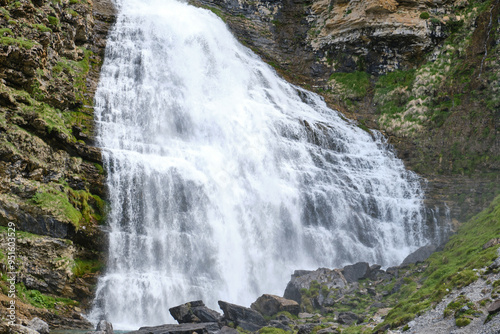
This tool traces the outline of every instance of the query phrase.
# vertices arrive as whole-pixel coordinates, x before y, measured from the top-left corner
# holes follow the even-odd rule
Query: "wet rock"
[[[49,325],[45,322],[37,317],[35,317],[28,323],[27,327],[36,331],[41,334],[48,334],[49,332]]]
[[[221,332],[219,326],[215,323],[198,323],[196,324],[182,324],[174,325],[170,324],[158,326],[150,327],[141,327],[139,330],[130,332],[127,334],[195,334],[213,334]]]
[[[169,311],[173,318],[178,321],[179,324],[184,323],[198,323],[217,322],[221,319],[221,315],[217,312],[208,308],[204,305],[203,301],[194,301],[177,306],[169,309]]]
[[[99,322],[96,327],[96,331],[101,332],[104,334],[113,334],[113,327],[111,323],[104,320],[99,321]]]
[[[263,315],[267,316],[271,316],[283,311],[285,311],[298,316],[300,310],[300,306],[296,301],[273,295],[268,294],[264,294],[251,304],[251,308],[255,310]]]
[[[428,245],[421,247],[414,252],[408,255],[403,261],[401,265],[402,266],[406,266],[410,264],[413,264],[425,261],[431,254],[435,252],[437,248],[436,246],[431,244],[432,245]]]
[[[267,324],[265,320],[261,314],[254,310],[241,306],[233,304],[228,303],[223,301],[217,301],[224,314],[224,319],[234,322],[236,326],[238,326],[245,330],[250,331],[256,331],[263,327]]]

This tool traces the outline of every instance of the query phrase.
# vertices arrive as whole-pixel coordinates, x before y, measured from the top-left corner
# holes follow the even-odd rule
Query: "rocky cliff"
[[[7,226],[13,222],[18,232],[15,267],[17,278],[19,321],[26,317],[38,315],[54,326],[87,326],[79,314],[91,297],[91,287],[100,264],[98,251],[103,247],[104,241],[98,228],[105,215],[104,176],[99,150],[93,146],[93,95],[98,83],[99,71],[103,58],[107,32],[114,19],[114,11],[111,1],[103,0],[16,1],[2,0],[0,4],[0,144],[0,225],[5,227],[0,230],[2,270],[2,291],[6,294],[7,252]],[[7,307],[8,297],[0,296],[2,305]]]
[[[225,20],[238,38],[257,53],[287,79],[321,94],[332,107],[342,111],[362,127],[376,128],[386,134],[407,166],[428,180],[428,205],[442,216],[449,209],[454,221],[463,221],[472,214],[485,207],[499,190],[499,161],[498,124],[500,117],[500,68],[497,60],[500,55],[500,26],[498,22],[500,7],[499,1],[474,1],[372,0],[368,1],[346,0],[301,1],[283,0],[273,1],[191,0],[194,4],[210,9]]]

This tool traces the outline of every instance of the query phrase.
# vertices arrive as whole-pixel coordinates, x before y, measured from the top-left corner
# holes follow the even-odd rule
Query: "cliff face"
[[[464,1],[378,0],[362,1],[350,0],[295,1],[287,0],[270,1],[192,0],[194,4],[210,9],[223,18],[239,39],[259,54],[287,79],[321,94],[330,105],[358,122],[360,126],[378,129],[386,135],[408,167],[428,179],[428,204],[442,215],[449,210],[452,218],[461,221],[486,206],[499,190],[498,174],[499,166],[498,124],[500,117],[500,66],[497,60],[500,55],[500,28],[498,22],[500,6],[498,1]]]
[[[17,257],[16,265],[19,301],[21,316],[38,315],[56,326],[87,324],[75,313],[92,297],[89,288],[94,281],[94,273],[98,267],[99,250],[105,244],[98,227],[105,214],[104,181],[100,152],[93,144],[93,96],[97,86],[100,66],[103,60],[107,31],[114,19],[114,10],[111,1],[103,0],[22,1],[1,0],[0,5],[0,143],[0,226],[6,226],[12,221],[18,230],[35,234],[18,234]],[[6,229],[1,229],[1,255],[7,254]],[[55,296],[69,298],[75,302],[64,300],[54,301]],[[74,318],[74,324],[62,319],[66,316]],[[43,308],[55,309],[59,312],[44,312]],[[1,270],[7,273],[5,265]]]

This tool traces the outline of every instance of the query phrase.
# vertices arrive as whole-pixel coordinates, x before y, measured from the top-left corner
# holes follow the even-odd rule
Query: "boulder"
[[[269,327],[277,328],[281,329],[285,331],[288,331],[293,332],[293,330],[286,324],[278,320],[271,320],[269,324]]]
[[[296,301],[277,296],[276,295],[264,294],[251,304],[251,308],[255,310],[263,315],[268,316],[272,316],[280,312],[286,311],[297,316],[300,311],[300,306]]]
[[[10,329],[11,333],[22,334],[39,334],[39,332],[33,329],[20,325],[16,324],[16,325],[9,326],[9,331]]]
[[[96,331],[105,333],[106,334],[113,334],[113,327],[111,323],[104,320],[100,320],[96,327]]]
[[[223,326],[220,330],[220,334],[239,334],[239,332],[235,329],[227,326]]]
[[[493,302],[493,303],[488,306],[487,310],[489,314],[494,314],[500,311],[500,299],[498,299]]]
[[[245,330],[253,332],[257,331],[263,327],[267,324],[265,320],[261,314],[254,310],[241,306],[233,304],[228,303],[223,301],[217,301],[224,314],[224,319],[234,322],[236,326],[238,326]]]
[[[149,327],[142,327],[136,331],[126,333],[129,334],[195,334],[216,334],[220,333],[220,329],[217,323],[210,323],[183,324],[174,325],[176,324],[168,324],[159,326]]]
[[[340,313],[339,313],[337,321],[341,324],[347,325],[349,326],[356,323],[360,320],[358,316],[355,314],[351,312],[342,312]]]
[[[49,325],[45,322],[37,317],[35,317],[28,323],[27,327],[36,331],[41,334],[49,334]]]
[[[356,282],[360,279],[367,278],[370,272],[370,267],[368,263],[364,262],[358,262],[358,263],[351,265],[345,266],[342,271],[342,273],[348,283]]]
[[[323,285],[330,289],[337,289],[345,287],[347,282],[340,270],[333,270],[325,268],[321,268],[314,271],[295,271],[289,283],[288,283],[284,293],[284,298],[293,300],[300,304],[301,302],[301,289],[310,289],[312,281],[316,281],[323,286]]]
[[[209,308],[204,305],[203,301],[193,301],[168,309],[173,318],[178,321],[179,324],[186,323],[198,323],[217,322],[221,319],[221,315],[217,312]]]
[[[428,245],[421,247],[412,253],[407,256],[403,261],[401,265],[401,266],[405,266],[425,261],[431,254],[435,252],[437,248],[436,246],[431,244],[432,245]]]
[[[316,324],[310,323],[306,323],[308,324],[298,325],[298,330],[297,334],[308,334],[312,333],[313,329],[318,325]]]

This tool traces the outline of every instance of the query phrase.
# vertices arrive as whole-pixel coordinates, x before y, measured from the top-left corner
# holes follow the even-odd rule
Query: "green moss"
[[[12,38],[10,37],[1,37],[0,40],[0,44],[7,45],[17,45],[23,48],[27,49],[31,49],[36,43],[36,42],[29,40]]]
[[[46,192],[38,192],[31,198],[31,202],[39,207],[48,211],[58,218],[71,222],[74,225],[78,227],[82,218],[82,214],[71,204],[66,193],[62,192],[58,192],[54,190],[50,189]]]
[[[341,85],[343,90],[345,90],[344,95],[351,98],[357,99],[361,99],[365,97],[370,87],[370,76],[367,72],[360,71],[349,73],[334,73],[330,76],[330,80],[334,80],[336,83]]]
[[[257,332],[260,334],[285,334],[290,333],[284,330],[279,328],[269,327],[263,327]]]
[[[72,9],[68,9],[68,12],[71,16],[75,17],[79,15],[76,11]]]
[[[59,26],[59,19],[57,17],[51,16],[47,16],[47,18],[50,24],[55,27]]]
[[[13,35],[12,30],[8,28],[0,28],[0,36],[2,36],[6,34],[9,35]]]
[[[101,271],[103,267],[103,263],[98,260],[87,260],[75,259],[72,269],[73,274],[77,277],[83,277],[88,274],[92,274]]]
[[[37,290],[27,290],[23,283],[19,283],[21,284],[16,284],[17,296],[22,300],[30,304],[35,307],[39,308],[50,309],[54,309],[57,304],[67,305],[71,305],[75,306],[78,305],[78,302],[67,298],[60,298],[47,295],[43,294]]]
[[[52,32],[52,29],[45,26],[46,25],[40,24],[33,24],[33,27],[42,32]]]
[[[457,318],[455,322],[456,324],[456,326],[460,327],[464,327],[470,324],[471,320],[472,319],[466,318]]]

